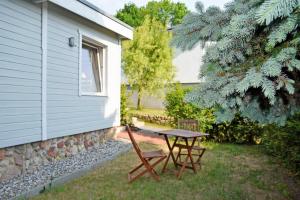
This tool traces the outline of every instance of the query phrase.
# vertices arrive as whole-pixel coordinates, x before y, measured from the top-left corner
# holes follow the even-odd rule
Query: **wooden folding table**
[[[206,133],[195,132],[186,130],[178,129],[173,129],[169,130],[161,131],[156,131],[159,135],[163,135],[169,149],[169,153],[166,160],[162,170],[162,172],[165,172],[168,163],[170,158],[171,157],[176,168],[179,166],[181,166],[177,174],[177,175],[178,180],[181,176],[186,167],[187,168],[192,169],[196,174],[196,169],[194,161],[193,162],[192,152],[191,152],[197,138],[200,137],[206,136],[210,135]],[[187,149],[188,153],[187,153],[186,157],[182,163],[177,162],[178,159],[175,158],[173,151],[176,146],[177,143],[179,138],[181,138],[184,140],[185,144],[183,144],[184,148]],[[171,146],[169,139],[170,135],[175,137],[174,143]],[[191,166],[188,165],[188,160],[190,159]],[[191,144],[188,143],[188,140],[192,140]]]

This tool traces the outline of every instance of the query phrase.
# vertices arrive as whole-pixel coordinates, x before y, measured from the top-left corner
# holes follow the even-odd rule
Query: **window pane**
[[[97,49],[96,49],[83,45],[82,48],[82,59],[81,78],[81,91],[83,92],[87,92],[91,93],[100,92],[100,84],[98,63],[97,52],[98,54]]]

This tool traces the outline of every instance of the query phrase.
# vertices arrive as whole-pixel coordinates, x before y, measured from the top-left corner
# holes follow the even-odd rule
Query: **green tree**
[[[199,42],[203,45],[210,41],[215,41],[209,44],[204,59],[204,64],[201,68],[200,76],[205,77],[205,82],[197,89],[187,95],[187,99],[201,107],[214,107],[217,121],[231,121],[238,112],[243,117],[265,124],[268,123],[285,124],[287,118],[300,110],[300,53],[299,49],[300,39],[299,29],[300,21],[300,0],[236,0],[225,6],[225,11],[215,7],[209,7],[206,11],[201,3],[196,4],[197,13],[192,13],[185,17],[183,23],[175,28],[173,44],[184,49],[189,49]]]
[[[143,12],[145,15],[149,15],[150,17],[155,19],[161,21],[162,24],[173,26],[181,23],[183,18],[188,12],[188,10],[184,3],[175,3],[170,0],[162,0],[160,1],[149,1],[146,6],[142,8]]]
[[[163,88],[166,84],[172,80],[174,75],[174,69],[172,63],[172,49],[168,46],[171,39],[171,34],[167,31],[165,26],[158,21],[146,17],[144,23],[134,31],[134,39],[131,41],[125,41],[123,44],[123,60],[124,72],[128,80],[129,85],[135,90],[137,90],[138,98],[137,109],[141,109],[141,101],[142,95],[146,93],[153,94],[159,89]]]
[[[137,27],[141,25],[142,25],[144,18],[144,14],[141,9],[142,8],[137,7],[134,3],[127,3],[129,4],[125,4],[124,8],[123,8],[117,12],[116,17],[122,21],[133,27]]]
[[[122,21],[132,26],[133,27],[137,27],[141,25],[147,16],[149,16],[153,19],[155,19],[166,25],[174,26],[182,22],[183,17],[188,13],[188,10],[184,3],[175,3],[170,0],[163,0],[159,1],[149,1],[146,6],[141,7],[137,7],[134,3],[131,3],[125,4],[124,8],[121,9],[117,12],[116,17]]]

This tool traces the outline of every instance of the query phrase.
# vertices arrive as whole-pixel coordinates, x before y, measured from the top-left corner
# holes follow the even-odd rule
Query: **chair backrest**
[[[181,129],[193,131],[198,131],[199,129],[199,124],[197,120],[191,119],[179,119],[178,122],[178,128]]]
[[[127,125],[126,124],[126,129],[128,133],[130,139],[135,150],[140,158],[142,159],[141,151],[136,141],[135,140],[131,130],[129,126]]]

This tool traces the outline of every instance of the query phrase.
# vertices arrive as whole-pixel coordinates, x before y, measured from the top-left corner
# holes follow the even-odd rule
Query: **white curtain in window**
[[[88,52],[90,53],[90,57],[92,62],[92,66],[94,78],[96,85],[95,83],[97,91],[97,92],[101,92],[101,84],[100,79],[99,66],[100,68],[99,62],[98,49],[92,49]]]
[[[97,48],[93,48],[83,44],[82,49],[82,57],[81,78],[81,90],[82,92],[91,93],[101,92],[100,82],[99,63],[98,49]]]

